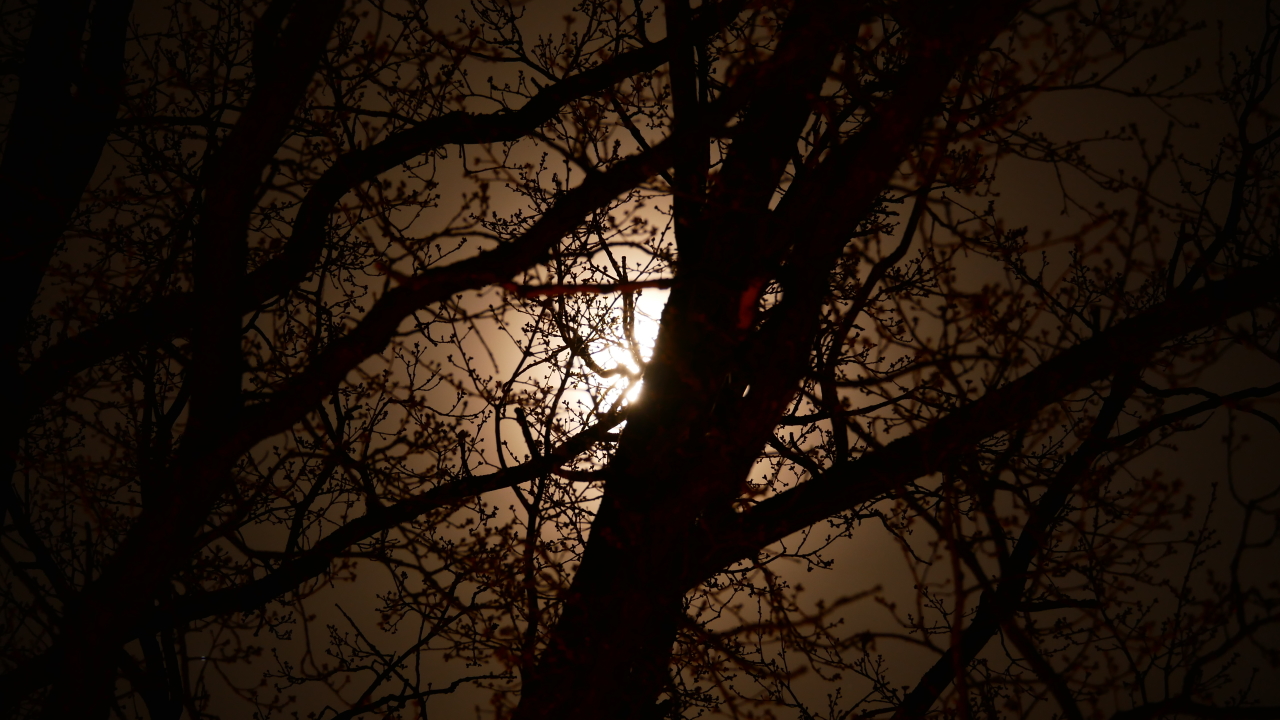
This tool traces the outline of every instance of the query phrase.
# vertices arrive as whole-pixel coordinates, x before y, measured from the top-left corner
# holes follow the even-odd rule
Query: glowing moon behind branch
[[[634,348],[623,333],[619,331],[620,341],[604,345],[592,353],[592,359],[603,368],[610,369],[615,367],[625,369],[628,373],[619,373],[611,378],[615,390],[611,391],[609,401],[616,398],[614,392],[625,393],[625,403],[635,402],[643,388],[642,365],[651,359],[659,330],[662,310],[669,294],[669,290],[648,290],[636,293],[633,330]],[[643,363],[636,363],[637,354]],[[621,316],[618,324],[622,328]],[[620,302],[618,313],[622,312]]]

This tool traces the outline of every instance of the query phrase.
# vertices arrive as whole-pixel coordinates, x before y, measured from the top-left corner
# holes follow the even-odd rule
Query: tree
[[[39,0],[6,7],[3,184],[3,360],[12,383],[3,418],[3,707],[10,716],[199,718],[218,714],[417,717],[453,691],[492,695],[493,713],[520,718],[762,717],[1280,717],[1267,677],[1279,664],[1280,591],[1262,567],[1274,554],[1278,486],[1237,457],[1266,448],[1246,435],[1280,430],[1266,403],[1275,392],[1277,273],[1277,122],[1271,103],[1280,12],[1258,8],[1247,48],[1224,43],[1216,65],[1147,75],[1146,59],[1204,34],[1179,2],[851,1],[580,2],[575,6],[483,0],[448,9],[420,2]],[[1038,102],[1110,95],[1154,106],[1169,122],[1117,123],[1098,137],[1053,138],[1031,119]],[[1037,164],[1052,169],[1063,217],[1020,224],[1004,172]],[[1210,448],[1227,423],[1220,473],[1181,479],[1156,462],[1175,446]],[[871,536],[896,541],[915,587],[876,587],[866,570]],[[1229,117],[1220,143],[1201,153],[1199,117]]]

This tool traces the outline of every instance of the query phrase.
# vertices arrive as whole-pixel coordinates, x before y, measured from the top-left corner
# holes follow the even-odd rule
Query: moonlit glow
[[[616,367],[626,369],[632,375],[620,374],[611,378],[615,389],[611,393],[611,401],[617,396],[613,393],[622,393],[626,404],[633,402],[639,397],[644,382],[640,376],[643,370],[643,364],[648,362],[652,357],[660,325],[660,316],[668,294],[667,290],[649,290],[637,294],[635,302],[634,325],[634,348],[626,341],[601,347],[593,356],[596,363],[606,370]]]

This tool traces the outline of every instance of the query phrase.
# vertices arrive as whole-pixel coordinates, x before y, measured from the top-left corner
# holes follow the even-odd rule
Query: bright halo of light
[[[647,363],[652,357],[660,325],[660,317],[669,292],[665,290],[648,290],[637,293],[635,300],[634,327],[635,354],[628,342],[607,345],[592,354],[594,362],[606,369],[617,367],[624,368],[636,377],[642,370],[642,363]],[[612,378],[617,393],[625,393],[623,402],[632,403],[639,397],[643,384],[643,378],[632,379],[623,374]],[[612,394],[611,401],[618,396]],[[638,353],[640,362],[636,362]]]

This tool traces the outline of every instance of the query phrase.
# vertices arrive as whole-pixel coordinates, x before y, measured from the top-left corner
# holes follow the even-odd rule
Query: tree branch
[[[1065,351],[1021,377],[941,419],[868,455],[836,464],[820,476],[756,505],[726,526],[710,534],[702,576],[689,579],[694,583],[786,536],[826,518],[893,492],[911,481],[940,469],[948,456],[991,435],[1029,421],[1039,410],[1090,383],[1104,378],[1122,364],[1142,361],[1166,343],[1280,297],[1280,286],[1273,281],[1280,269],[1280,260],[1272,259],[1218,282],[1168,300]]]
[[[553,452],[520,465],[485,475],[468,477],[448,483],[382,508],[354,520],[333,531],[306,550],[287,560],[266,576],[238,586],[179,599],[170,610],[157,613],[146,619],[135,633],[142,634],[213,615],[253,611],[295,589],[302,583],[324,572],[333,559],[355,544],[431,512],[454,506],[469,499],[500,489],[515,486],[552,472],[605,438],[610,430],[625,420],[625,411],[618,411],[564,441]]]
[[[369,148],[341,155],[316,181],[299,207],[290,240],[281,254],[247,275],[244,287],[232,294],[241,313],[250,312],[271,298],[289,291],[310,272],[321,250],[331,209],[350,189],[420,155],[444,146],[502,142],[518,139],[559,114],[563,105],[599,92],[635,74],[649,71],[665,62],[670,50],[665,40],[614,57],[600,65],[545,88],[516,111],[477,115],[458,111],[431,118],[387,138]],[[25,418],[57,392],[72,376],[107,359],[148,342],[164,340],[188,331],[194,299],[190,292],[159,298],[138,309],[100,324],[48,349],[22,376],[17,386],[23,389],[18,399],[9,406],[14,415]],[[694,23],[695,36],[703,37],[718,30],[736,15],[744,2],[732,0],[701,8]]]

